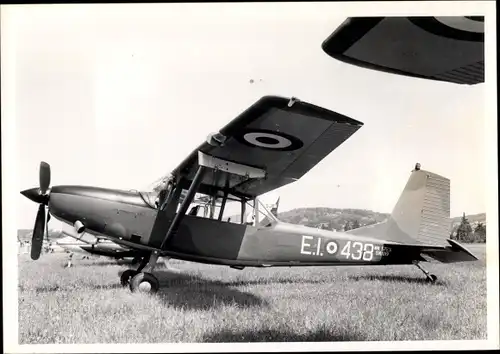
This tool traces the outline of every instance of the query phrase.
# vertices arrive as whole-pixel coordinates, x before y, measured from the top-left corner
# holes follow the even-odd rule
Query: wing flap
[[[194,150],[172,173],[188,181],[193,179],[198,167],[198,151],[214,158],[258,169],[264,170],[267,175],[263,178],[252,178],[219,170],[206,173],[201,187],[206,186],[217,189],[224,189],[236,195],[244,195],[252,198],[298,180],[331,152],[344,142],[362,126],[361,122],[342,115],[308,103],[275,96],[265,96],[220,130],[218,136],[222,137],[223,145],[204,143]]]
[[[329,37],[323,42],[322,47],[327,54],[339,60],[361,67],[402,75],[461,84],[475,84],[484,82],[484,17],[457,17],[383,17],[349,18]]]

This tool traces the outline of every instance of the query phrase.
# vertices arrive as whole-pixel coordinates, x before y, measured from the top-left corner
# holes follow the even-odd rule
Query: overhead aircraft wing
[[[250,199],[295,181],[300,178],[359,129],[364,124],[341,114],[298,100],[274,96],[264,96],[215,134],[216,140],[223,141],[222,145],[215,144],[212,138],[198,146],[171,174],[186,183],[186,189],[192,180],[199,166],[199,151],[207,158],[213,158],[222,163],[221,170],[229,163],[246,166],[256,173],[251,175],[228,173],[217,174],[209,171],[205,175],[199,190],[223,191],[233,195]]]
[[[338,27],[322,44],[323,50],[331,57],[350,64],[374,70],[413,77],[442,81],[459,84],[476,84],[484,82],[484,17],[369,17],[349,18]]]

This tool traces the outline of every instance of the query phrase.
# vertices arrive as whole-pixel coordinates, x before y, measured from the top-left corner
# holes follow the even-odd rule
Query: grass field
[[[486,339],[486,274],[484,245],[473,245],[468,248],[481,259],[476,262],[447,265],[439,264],[427,264],[427,269],[439,277],[435,284],[425,283],[423,274],[414,266],[283,268],[235,270],[225,267],[175,261],[170,262],[182,273],[171,273],[160,268],[156,272],[162,287],[157,295],[134,294],[119,285],[119,274],[128,267],[106,259],[82,260],[74,256],[74,267],[65,270],[66,254],[45,254],[36,262],[30,260],[28,255],[19,255],[19,344],[66,343],[131,343],[278,341],[330,341]]]

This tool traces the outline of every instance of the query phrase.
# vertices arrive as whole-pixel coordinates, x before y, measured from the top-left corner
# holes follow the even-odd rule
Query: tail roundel
[[[367,236],[405,244],[419,244],[431,246],[447,246],[450,233],[450,180],[444,177],[428,171],[421,170],[418,163],[412,172],[406,185],[389,218],[386,222],[351,230],[347,233]]]

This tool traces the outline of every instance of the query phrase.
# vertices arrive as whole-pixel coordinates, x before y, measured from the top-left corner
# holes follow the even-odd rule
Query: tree
[[[360,227],[360,224],[358,220],[356,218],[352,224],[352,229],[356,229]]]
[[[473,240],[474,234],[471,226],[468,220],[465,215],[465,211],[463,215],[461,222],[457,229],[456,239],[460,242],[472,242]]]
[[[352,229],[352,226],[350,221],[346,221],[345,225],[344,226],[344,231],[348,231]]]
[[[486,228],[483,223],[479,222],[476,227],[474,231],[474,238],[476,242],[478,242],[482,243],[486,242]]]

